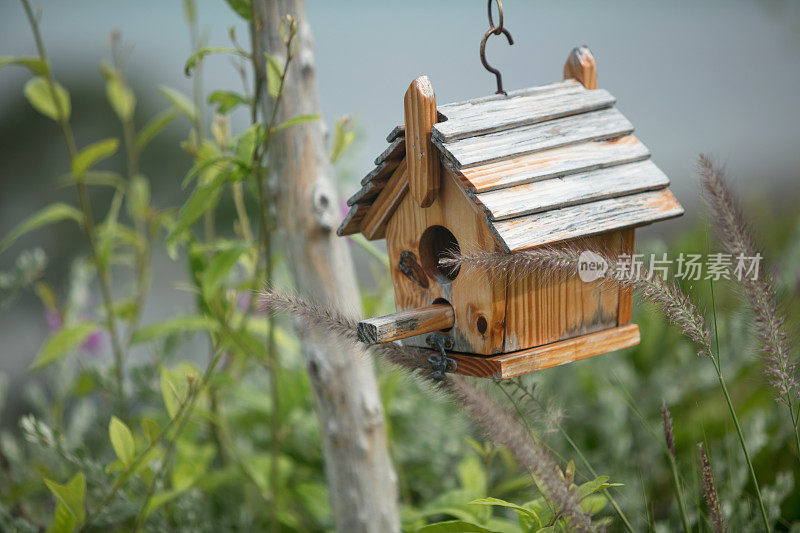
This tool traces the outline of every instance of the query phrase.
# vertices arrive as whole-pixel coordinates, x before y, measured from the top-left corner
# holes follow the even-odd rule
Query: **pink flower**
[[[45,313],[45,321],[49,328],[53,332],[60,330],[63,324],[63,321],[61,315],[57,309],[52,308],[48,308]]]
[[[100,349],[103,343],[104,335],[102,329],[96,329],[85,339],[82,345],[82,349],[87,352],[94,354]]]

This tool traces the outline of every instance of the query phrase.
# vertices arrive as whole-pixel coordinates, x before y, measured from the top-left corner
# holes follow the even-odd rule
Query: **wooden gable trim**
[[[589,48],[584,46],[574,48],[564,65],[564,79],[574,79],[583,84],[586,89],[593,90],[597,89],[597,72],[595,60]]]
[[[361,222],[360,231],[368,240],[375,240],[384,238],[387,224],[405,196],[409,188],[408,165],[405,157],[400,163],[364,216]]]

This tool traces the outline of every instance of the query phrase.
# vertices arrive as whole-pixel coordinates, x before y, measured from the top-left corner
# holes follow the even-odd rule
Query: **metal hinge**
[[[435,333],[426,336],[426,343],[439,352],[428,357],[428,361],[431,365],[433,370],[433,379],[437,381],[442,381],[445,377],[445,372],[455,372],[458,367],[457,362],[453,359],[447,356],[446,350],[453,348],[453,339],[449,336]]]

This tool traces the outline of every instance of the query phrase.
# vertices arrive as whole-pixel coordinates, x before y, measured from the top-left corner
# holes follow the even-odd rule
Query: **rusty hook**
[[[488,0],[488,17],[490,25],[490,29],[486,33],[481,41],[480,50],[480,55],[481,61],[485,69],[496,76],[498,89],[496,93],[505,95],[506,91],[503,89],[502,76],[499,70],[491,66],[486,59],[485,50],[488,39],[491,35],[499,35],[504,34],[508,41],[509,45],[513,45],[514,41],[509,31],[504,28],[504,20],[503,9],[501,0],[493,0]],[[499,25],[495,26],[492,13],[492,5],[493,1],[497,3],[499,15]]]
[[[510,46],[514,44],[513,38],[506,28],[499,29],[499,33],[495,33],[498,28],[491,28],[485,35],[481,41],[480,52],[481,61],[485,69],[496,76],[498,89],[495,93],[505,95],[506,91],[503,89],[502,76],[499,70],[489,65],[485,55],[485,49],[488,38],[493,34],[504,34],[507,38]]]

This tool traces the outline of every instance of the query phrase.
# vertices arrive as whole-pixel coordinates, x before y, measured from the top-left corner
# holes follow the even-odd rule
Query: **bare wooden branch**
[[[303,330],[302,335],[305,361],[316,402],[326,473],[336,530],[358,533],[400,532],[396,475],[388,451],[383,412],[372,361],[357,347],[335,343],[319,332]],[[324,127],[320,120],[295,126],[276,133],[273,138],[269,164],[277,179],[277,220],[288,269],[298,291],[323,304],[359,313],[360,304],[358,287],[347,241],[337,237],[334,230],[338,217],[338,205]],[[311,33],[303,0],[253,0],[254,53],[263,58],[265,53],[282,56],[286,51],[278,24],[288,13],[299,21],[294,58],[286,74],[286,90],[277,112],[280,122],[295,116],[320,113]],[[270,117],[274,103],[265,90],[262,95],[264,116]],[[265,72],[257,73],[266,89]],[[266,61],[254,61],[262,69]]]
[[[444,303],[429,306],[401,311],[385,316],[367,319],[360,322],[357,327],[357,336],[360,341],[369,344],[375,344],[384,343],[446,329],[453,327],[455,319],[453,307],[449,304]]]

